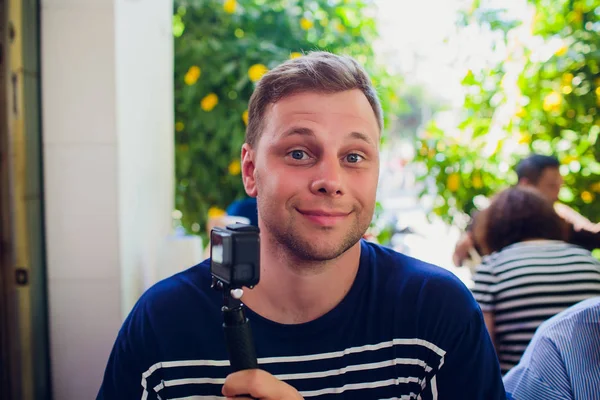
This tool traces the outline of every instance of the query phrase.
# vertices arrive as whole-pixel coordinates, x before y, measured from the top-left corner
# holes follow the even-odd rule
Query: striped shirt
[[[518,365],[505,376],[504,381],[507,392],[514,400],[535,400],[542,399],[565,400],[596,400],[600,398],[600,296],[582,302],[564,311],[542,324],[537,331]]]
[[[247,314],[251,324],[259,367],[297,389],[304,398],[313,400],[348,399],[364,400],[375,399],[474,399],[498,400],[506,398],[499,365],[479,308],[468,289],[450,272],[363,241],[357,276],[347,295],[334,309],[313,321],[294,325],[280,324],[267,319],[248,309]],[[156,284],[142,296],[124,323],[111,353],[98,399],[222,399],[221,390],[226,377],[231,372],[222,330],[221,295],[210,288],[211,280],[208,261]]]
[[[505,373],[517,364],[536,330],[542,322],[580,301],[600,294],[600,264],[589,251],[574,245],[559,241],[541,240],[517,243],[506,247],[500,251],[484,258],[482,264],[475,269],[473,292],[483,311],[493,313],[495,318],[495,339],[502,372]]]

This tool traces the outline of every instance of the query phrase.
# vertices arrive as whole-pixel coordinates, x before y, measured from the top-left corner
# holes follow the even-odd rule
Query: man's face
[[[529,186],[532,186],[542,193],[548,199],[553,202],[557,202],[560,189],[563,183],[563,179],[560,173],[558,168],[554,167],[548,167],[543,170],[538,181],[534,184],[529,184]]]
[[[283,245],[298,258],[309,261],[324,261],[336,258],[357,243],[369,226],[374,210],[379,169],[379,129],[375,115],[367,99],[360,90],[353,90],[333,94],[305,93],[292,95],[267,108],[262,136],[254,149],[245,144],[242,151],[244,184],[248,195],[257,197],[261,232],[264,239],[273,240]]]

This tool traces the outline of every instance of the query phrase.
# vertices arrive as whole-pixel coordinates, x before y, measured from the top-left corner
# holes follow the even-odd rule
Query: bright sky
[[[468,68],[480,69],[493,55],[490,48],[491,38],[489,32],[483,32],[476,26],[470,28],[459,35],[456,25],[459,10],[469,7],[473,0],[375,0],[378,7],[379,28],[382,39],[377,45],[377,50],[389,64],[396,66],[410,83],[422,83],[435,94],[449,100],[456,106],[460,106],[462,99],[461,80]],[[497,0],[487,0],[492,4],[497,4],[503,7],[509,6],[511,14],[522,16],[527,14],[524,0],[501,1]]]

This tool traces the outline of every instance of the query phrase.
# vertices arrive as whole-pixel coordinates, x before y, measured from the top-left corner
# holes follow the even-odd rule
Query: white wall
[[[115,0],[116,58],[116,85],[119,180],[119,223],[123,314],[128,313],[144,288],[155,281],[165,239],[171,228],[174,192],[173,167],[174,142],[173,97],[173,69],[172,0],[133,1],[129,0]]]
[[[147,285],[155,280],[156,263],[170,229],[173,189],[173,67],[173,54],[171,28],[172,0],[41,0],[42,127],[43,131],[46,231],[49,301],[51,368],[54,398],[62,400],[95,398],[109,353],[124,316]]]

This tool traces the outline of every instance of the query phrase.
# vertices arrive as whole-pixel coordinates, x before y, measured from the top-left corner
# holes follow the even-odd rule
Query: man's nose
[[[336,197],[343,195],[342,180],[342,167],[338,158],[333,156],[321,160],[317,169],[315,178],[311,184],[311,190],[314,194],[318,194]]]

